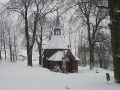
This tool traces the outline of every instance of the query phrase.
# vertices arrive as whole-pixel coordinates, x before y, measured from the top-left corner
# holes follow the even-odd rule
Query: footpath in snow
[[[113,71],[106,70],[102,69],[98,69],[99,73],[94,73],[97,71],[95,70],[89,70],[89,67],[79,67],[79,69],[78,73],[72,73],[66,74],[53,72],[45,68],[41,67],[38,65],[38,61],[33,61],[33,67],[31,67],[27,66],[27,62],[26,61],[22,62],[19,61],[14,63],[6,62],[1,62],[0,65],[0,90],[120,90],[120,85],[115,83],[114,80],[114,78]],[[111,78],[111,80],[110,80],[107,85],[106,77],[106,73],[109,73]]]

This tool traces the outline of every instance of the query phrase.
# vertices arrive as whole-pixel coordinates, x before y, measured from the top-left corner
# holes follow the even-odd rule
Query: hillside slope
[[[33,67],[31,67],[27,66],[27,62],[25,60],[24,62],[18,61],[14,63],[12,63],[3,61],[1,62],[0,63],[0,90],[64,90],[68,89],[73,90],[118,90],[120,89],[120,85],[119,84],[115,84],[114,81],[113,75],[113,71],[104,70],[102,69],[98,69],[99,73],[95,73],[95,70],[90,71],[89,68],[90,67],[79,67],[79,72],[77,73],[72,73],[66,74],[53,72],[49,70],[38,65],[38,61],[33,61]],[[107,85],[107,83],[105,74],[108,73],[109,73],[111,77],[111,79]]]

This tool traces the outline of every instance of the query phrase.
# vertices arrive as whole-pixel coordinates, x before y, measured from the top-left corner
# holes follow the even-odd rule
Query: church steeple
[[[61,35],[61,30],[59,18],[58,12],[57,11],[57,16],[55,26],[54,31],[54,35]]]

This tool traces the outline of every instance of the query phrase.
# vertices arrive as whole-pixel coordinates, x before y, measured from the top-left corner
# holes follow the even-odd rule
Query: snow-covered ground
[[[79,72],[77,73],[72,73],[66,74],[53,72],[49,70],[38,65],[38,61],[33,61],[33,67],[31,67],[27,66],[27,62],[26,61],[22,62],[23,61],[18,61],[14,63],[12,63],[3,61],[1,62],[0,63],[0,90],[64,90],[68,89],[73,90],[118,90],[120,89],[120,85],[115,83],[114,80],[113,75],[113,71],[110,71],[102,69],[98,69],[99,73],[94,73],[97,71],[95,70],[90,71],[89,68],[90,67],[79,67]],[[107,83],[105,74],[109,72],[111,79],[107,85]]]

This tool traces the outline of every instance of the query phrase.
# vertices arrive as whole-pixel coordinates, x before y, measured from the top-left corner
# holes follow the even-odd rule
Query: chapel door
[[[70,72],[70,62],[66,62],[66,71]]]
[[[66,60],[66,71],[70,72],[70,60],[67,56],[65,60]]]

